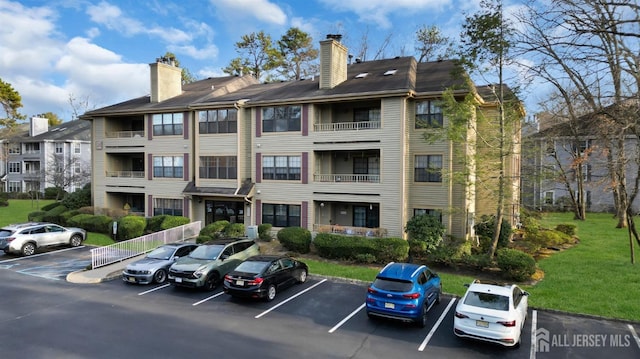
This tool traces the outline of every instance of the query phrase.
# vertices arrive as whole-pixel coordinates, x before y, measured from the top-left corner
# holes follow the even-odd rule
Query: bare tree
[[[425,25],[419,29],[416,34],[416,43],[417,41],[416,49],[419,54],[418,62],[426,62],[440,59],[446,55],[447,51],[442,51],[443,47],[449,45],[450,41],[448,37],[442,35],[438,27],[434,25],[428,26]]]
[[[47,164],[42,174],[42,180],[52,184],[57,189],[56,200],[60,200],[62,195],[65,191],[70,192],[72,188],[76,188],[81,187],[89,181],[91,174],[91,165],[83,161],[78,157],[71,156],[65,158],[63,154],[51,154],[47,160]]]

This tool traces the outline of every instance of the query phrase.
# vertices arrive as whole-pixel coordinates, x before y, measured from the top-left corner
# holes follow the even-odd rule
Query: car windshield
[[[263,269],[268,266],[271,262],[265,261],[246,261],[237,266],[235,270],[236,272],[253,273],[257,274],[258,273],[262,272]]]
[[[0,230],[0,238],[2,237],[6,237],[10,236],[13,232],[9,230]]]
[[[409,281],[396,279],[384,278],[379,277],[375,279],[373,285],[377,288],[383,290],[397,292],[406,292],[411,290],[413,286],[413,283]]]
[[[472,291],[467,294],[467,296],[463,304],[483,308],[504,311],[509,311],[509,297],[507,296],[488,293],[474,292]]]
[[[197,248],[192,252],[189,255],[190,258],[197,259],[213,260],[217,258],[224,248],[224,246],[220,245],[202,245]]]
[[[155,249],[146,256],[149,258],[156,259],[167,260],[171,257],[175,250],[175,249],[176,248],[172,247],[163,246]]]

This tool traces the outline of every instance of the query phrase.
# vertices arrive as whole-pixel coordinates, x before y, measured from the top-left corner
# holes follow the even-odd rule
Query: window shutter
[[[188,181],[190,176],[189,173],[189,154],[187,153],[186,152],[183,156],[183,180]]]
[[[148,172],[147,179],[152,181],[154,172],[153,163],[153,156],[150,152],[147,156],[147,160]]]
[[[301,227],[307,229],[308,227],[308,203],[307,201],[303,201],[301,205],[301,224],[300,222]]]
[[[258,225],[262,224],[261,209],[262,209],[261,200],[256,200],[255,203],[255,216],[256,224]]]
[[[301,117],[302,123],[302,136],[308,136],[309,125],[308,122],[308,114],[309,106],[306,104],[302,106],[302,119]]]
[[[256,183],[261,183],[262,176],[261,169],[261,153],[256,153]]]
[[[153,196],[151,195],[148,196],[147,211],[146,210],[148,218],[149,217],[153,217],[154,212],[153,205]]]
[[[301,172],[301,180],[303,184],[307,184],[308,182],[308,152],[303,152],[302,155],[302,160],[301,167],[302,165]]]
[[[261,118],[261,114],[262,112],[260,108],[256,108],[256,137],[261,137],[261,131],[262,127]]]
[[[152,140],[153,138],[153,116],[154,115],[151,114],[147,115],[147,128],[148,140]]]
[[[184,140],[189,139],[189,131],[188,120],[189,112],[184,112],[183,115],[183,138],[186,139]]]

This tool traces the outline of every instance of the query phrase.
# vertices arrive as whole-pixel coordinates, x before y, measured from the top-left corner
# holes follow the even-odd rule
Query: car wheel
[[[298,273],[297,278],[297,282],[301,284],[302,283],[306,282],[308,273],[307,274],[307,270],[302,270]]]
[[[208,275],[205,281],[204,285],[204,289],[208,291],[211,291],[215,289],[219,280],[218,275],[214,273],[209,275]]]
[[[274,284],[270,284],[267,290],[267,294],[265,298],[266,301],[272,301],[276,296],[276,288]]]
[[[427,307],[424,305],[423,304],[420,317],[417,319],[416,324],[419,328],[423,328],[426,327],[427,323]]]
[[[70,239],[70,245],[73,247],[77,247],[81,244],[82,240],[82,238],[81,236],[76,234],[77,235],[73,235]]]
[[[32,243],[27,243],[23,245],[21,251],[22,255],[27,256],[33,255],[35,253],[36,249],[35,245]]]
[[[167,274],[165,270],[163,269],[158,269],[154,274],[153,279],[155,283],[159,284],[163,284],[167,279]]]

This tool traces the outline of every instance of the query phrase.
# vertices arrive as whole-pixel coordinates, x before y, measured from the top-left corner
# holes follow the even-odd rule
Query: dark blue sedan
[[[380,271],[373,282],[368,288],[366,300],[366,311],[369,318],[378,317],[387,318],[415,323],[420,327],[425,327],[427,319],[427,313],[433,305],[439,303],[442,290],[441,278],[425,265],[406,263],[397,263],[391,262]]]

